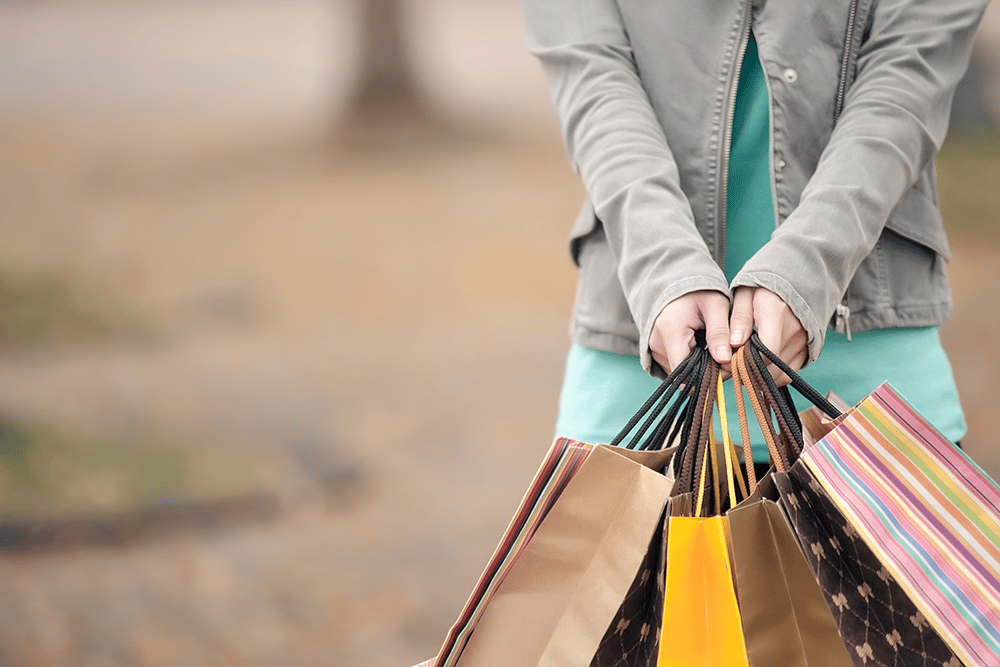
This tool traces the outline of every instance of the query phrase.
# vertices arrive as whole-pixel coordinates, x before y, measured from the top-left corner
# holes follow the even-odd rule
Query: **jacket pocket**
[[[931,249],[947,261],[951,260],[952,256],[943,225],[943,221],[937,204],[919,188],[923,182],[918,182],[918,185],[908,191],[889,215],[886,226],[889,230],[906,239]]]

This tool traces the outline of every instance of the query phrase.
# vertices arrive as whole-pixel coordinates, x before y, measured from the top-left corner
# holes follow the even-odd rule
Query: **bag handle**
[[[782,446],[781,448],[786,454],[789,466],[797,458],[803,448],[802,429],[800,421],[790,394],[787,390],[783,392],[777,387],[763,359],[758,351],[751,347],[749,353],[752,362],[748,364],[748,369],[756,385],[760,387],[761,395],[764,400],[769,424],[772,411],[780,426],[775,436]]]
[[[801,422],[787,387],[778,388],[767,367],[765,357],[791,379],[793,387],[808,400],[829,416],[835,418],[841,416],[841,411],[826,399],[762,343],[755,331],[751,336],[749,342],[734,353],[734,367],[740,375],[737,381],[747,385],[752,404],[766,441],[771,459],[777,469],[781,472],[797,459],[804,445]],[[744,450],[748,449],[748,433],[741,431],[744,439]],[[771,418],[772,411],[779,427],[776,433]],[[752,466],[748,464],[748,478],[753,477]],[[757,486],[754,478],[751,487]]]
[[[715,385],[714,390],[715,400],[706,400],[705,409],[708,413],[708,438],[701,440],[704,452],[700,455],[703,462],[699,476],[698,491],[694,516],[701,516],[704,508],[707,516],[721,514],[722,504],[720,496],[720,485],[722,473],[719,468],[717,445],[722,444],[729,504],[729,507],[735,507],[738,501],[734,476],[739,473],[739,466],[734,463],[736,456],[729,434],[727,414],[722,377],[721,373],[715,373]],[[716,443],[711,413],[713,401],[718,408],[722,433],[722,442]],[[704,507],[704,498],[708,487],[712,488],[714,503],[711,508]],[[740,476],[740,487],[745,498],[748,494]],[[709,470],[715,482],[709,479]]]
[[[752,348],[768,359],[774,365],[791,379],[791,386],[814,405],[832,418],[841,417],[841,411],[804,380],[797,372],[792,369],[772,351],[761,342],[756,331],[751,334],[749,341]],[[773,385],[773,378],[769,383]]]
[[[706,372],[699,387],[698,398],[694,404],[695,417],[692,421],[692,428],[686,441],[675,493],[695,492],[695,516],[719,515],[723,509],[723,493],[728,495],[729,508],[738,504],[737,486],[744,499],[749,495],[730,435],[725,395],[720,366],[711,357],[706,357]],[[720,441],[716,441],[712,415],[717,407],[722,431]],[[711,502],[706,498],[711,491]]]
[[[722,445],[724,449],[726,468],[726,477],[729,495],[730,507],[735,507],[737,499],[733,478],[737,476],[743,497],[747,497],[748,493],[740,471],[734,447],[730,437],[725,397],[721,373],[717,378],[716,398],[720,416],[720,424],[722,432]],[[714,442],[714,432],[711,438]]]
[[[789,466],[788,454],[778,446],[778,438],[775,433],[770,419],[769,410],[765,409],[767,399],[766,392],[761,390],[760,378],[751,372],[745,357],[748,346],[744,346],[737,349],[733,355],[732,370],[735,391],[738,407],[738,413],[744,452],[744,461],[751,494],[755,492],[757,483],[750,440],[747,413],[743,399],[743,390],[745,386],[751,403],[753,412],[757,418],[767,446],[770,459],[779,472],[784,472]]]
[[[611,442],[611,446],[623,446],[622,442],[627,438],[641,421],[643,422],[624,447],[630,449],[661,449],[667,441],[667,436],[678,414],[689,397],[691,381],[697,374],[707,350],[701,346],[696,346],[691,352],[665,379]],[[653,427],[659,418],[659,423]],[[650,437],[645,438],[648,432]]]
[[[704,360],[705,370],[701,376],[697,391],[691,423],[681,447],[675,455],[675,459],[679,459],[679,468],[674,467],[677,474],[676,489],[694,491],[696,480],[699,484],[704,476],[706,485],[712,483],[707,474],[703,475],[706,461],[704,447],[707,442],[712,417],[713,391],[717,376],[720,370],[719,364],[706,353]]]

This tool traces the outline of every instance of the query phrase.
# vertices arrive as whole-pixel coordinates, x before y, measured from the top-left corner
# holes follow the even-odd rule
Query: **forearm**
[[[649,370],[648,338],[656,315],[673,298],[697,290],[716,290],[728,295],[728,284],[695,226],[693,213],[681,186],[677,165],[632,60],[631,48],[613,1],[596,0],[525,0],[529,50],[540,59],[551,89],[569,157],[582,179],[618,265],[618,276],[639,330],[643,364]]]

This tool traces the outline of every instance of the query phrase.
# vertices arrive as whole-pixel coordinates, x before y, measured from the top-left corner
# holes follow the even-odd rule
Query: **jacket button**
[[[784,80],[788,83],[793,83],[797,81],[798,75],[795,69],[791,68],[786,68],[783,72],[783,76]]]

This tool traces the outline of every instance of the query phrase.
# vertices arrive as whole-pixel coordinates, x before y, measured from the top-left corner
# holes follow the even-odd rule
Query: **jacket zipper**
[[[834,114],[834,126],[835,126],[843,109],[846,93],[848,71],[856,26],[857,11],[860,0],[852,0],[849,10],[844,52],[842,58]],[[838,333],[845,334],[847,342],[851,342],[851,333],[849,320],[850,312],[846,294],[836,309],[834,330]]]
[[[719,204],[716,222],[716,254],[720,266],[725,267],[726,215],[729,161],[731,152],[731,143],[735,111],[736,96],[743,59],[748,45],[752,19],[751,0],[746,2],[741,36],[731,82],[727,107],[725,130],[722,139],[722,159],[719,178],[720,187],[719,196]]]
[[[845,47],[841,62],[840,75],[838,86],[834,112],[834,126],[842,113],[846,92],[848,71],[853,44],[859,0],[852,0],[849,10],[848,21],[845,42]]]

